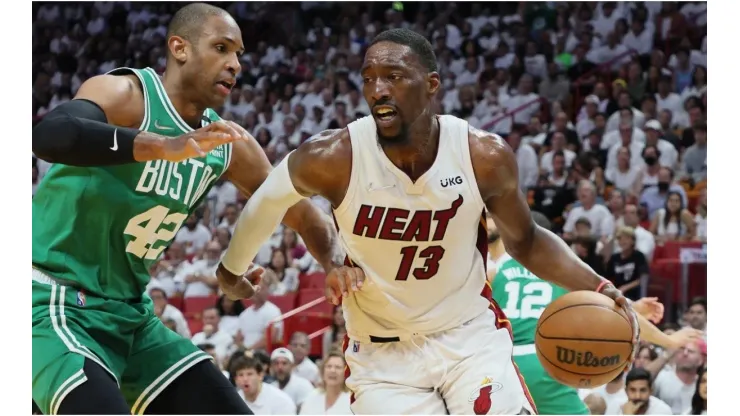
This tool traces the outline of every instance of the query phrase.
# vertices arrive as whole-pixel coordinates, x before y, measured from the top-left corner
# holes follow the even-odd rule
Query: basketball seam
[[[542,325],[554,315],[558,312],[568,309],[577,307],[588,306],[592,306],[607,309],[613,311],[615,310],[610,307],[603,305],[595,304],[587,303],[589,304],[584,304],[570,305],[557,310],[545,318],[542,322],[538,324],[538,327]],[[622,317],[632,328],[632,324],[630,320],[618,313],[616,314]]]
[[[562,371],[567,373],[576,375],[589,377],[598,376],[610,373],[614,371],[620,367],[616,366],[610,370],[600,373],[581,373],[572,371],[559,366],[553,362],[535,345],[536,350],[539,354],[538,355],[545,359],[549,363],[556,368]],[[623,366],[626,365],[626,361],[625,363],[619,363]]]
[[[542,333],[538,331],[538,335],[543,339],[552,340],[558,340],[579,341],[598,342],[602,342],[621,343],[632,344],[632,341],[620,340],[602,339],[580,338],[558,337],[549,337],[542,335]]]

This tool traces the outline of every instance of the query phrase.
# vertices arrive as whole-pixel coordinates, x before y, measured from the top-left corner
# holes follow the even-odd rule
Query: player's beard
[[[402,122],[401,128],[398,134],[394,136],[386,136],[381,133],[380,129],[377,129],[377,135],[379,144],[383,147],[395,146],[408,144],[409,142],[408,126]]]

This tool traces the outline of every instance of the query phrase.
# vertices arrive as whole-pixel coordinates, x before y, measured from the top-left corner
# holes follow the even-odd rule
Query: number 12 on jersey
[[[546,306],[552,302],[553,292],[552,286],[548,282],[536,281],[528,282],[522,285],[519,281],[509,281],[505,284],[504,289],[507,293],[507,302],[504,309],[505,315],[510,319],[526,319],[528,318],[539,319]]]
[[[445,252],[444,248],[440,246],[431,246],[424,249],[418,253],[418,257],[426,259],[422,267],[412,268],[414,262],[417,257],[418,246],[409,246],[401,248],[401,262],[395,280],[404,281],[408,279],[409,274],[413,274],[414,278],[418,280],[426,280],[431,278],[439,272],[439,263]]]

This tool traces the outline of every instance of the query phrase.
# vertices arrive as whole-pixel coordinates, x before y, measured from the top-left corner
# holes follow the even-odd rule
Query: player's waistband
[[[33,267],[32,268],[32,280],[38,283],[54,286],[56,285],[60,285],[73,287],[75,285],[71,282],[68,282],[54,278]]]
[[[535,344],[527,344],[523,345],[515,345],[513,348],[513,356],[520,356],[536,354],[536,349]]]

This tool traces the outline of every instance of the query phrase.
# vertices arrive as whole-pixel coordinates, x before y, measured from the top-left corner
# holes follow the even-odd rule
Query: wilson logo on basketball
[[[558,346],[557,347],[557,360],[562,363],[569,364],[574,364],[583,367],[608,367],[618,365],[621,361],[620,355],[616,355],[601,357],[594,355],[591,351],[582,352]]]

